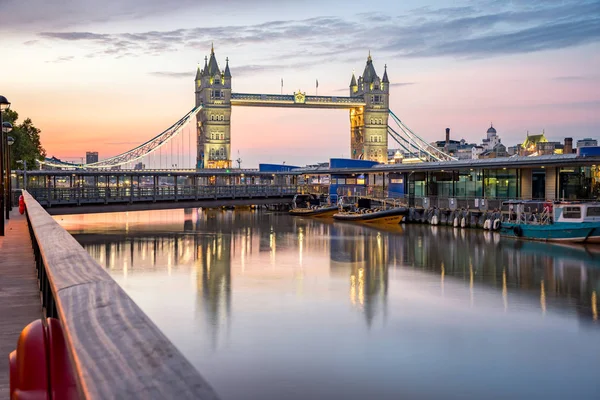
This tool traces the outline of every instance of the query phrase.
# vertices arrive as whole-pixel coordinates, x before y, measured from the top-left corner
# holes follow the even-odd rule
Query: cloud
[[[150,72],[149,74],[157,77],[176,78],[182,78],[191,79],[194,75],[193,71],[178,72],[166,71],[156,71],[154,72]]]
[[[480,58],[565,48],[600,41],[600,3],[596,0],[533,1],[515,0],[509,3],[490,0],[464,7],[420,8],[401,14],[362,13],[348,18],[324,16],[300,20],[277,20],[256,24],[235,26],[203,27],[158,31],[113,33],[45,31],[39,34],[40,39],[52,41],[85,41],[98,48],[93,56],[126,57],[140,55],[158,55],[191,47],[206,49],[216,37],[218,46],[237,48],[268,43],[270,49],[279,49],[277,53],[266,54],[263,59],[274,64],[284,63],[289,65],[309,59],[314,62],[350,57],[369,48],[374,52],[403,57],[435,57]],[[247,65],[240,73],[267,70],[268,66]]]
[[[269,73],[275,71],[282,72],[289,68],[303,67],[312,63],[306,62],[305,63],[285,64],[257,65],[246,65],[236,66],[231,68],[232,75],[236,77],[245,76],[254,76],[263,73]],[[195,71],[156,71],[154,72],[150,72],[150,74],[157,77],[174,78],[181,78],[190,79],[195,76]]]
[[[52,61],[46,61],[49,63],[54,63],[67,62],[72,60],[75,58],[72,56],[62,56],[64,57],[59,57],[56,59]]]
[[[552,78],[552,80],[559,81],[565,81],[569,82],[574,81],[585,81],[598,79],[596,77],[588,76],[558,76],[560,77],[556,77]]]
[[[393,87],[407,86],[416,84],[416,82],[399,82],[397,83],[391,83],[390,86]]]
[[[65,29],[71,27],[103,22],[139,20],[146,17],[173,15],[181,11],[192,12],[199,11],[202,19],[207,16],[206,11],[220,15],[225,15],[235,8],[254,8],[258,5],[263,4],[270,7],[271,0],[253,0],[250,6],[246,0],[229,0],[221,2],[206,0],[103,0],[100,7],[97,0],[0,0],[0,28],[5,29],[12,29],[16,31],[22,31],[25,27],[45,30],[49,29]],[[292,3],[296,0],[279,0],[278,3]]]
[[[99,34],[88,32],[42,32],[38,35],[43,38],[48,38],[55,39],[76,41],[85,40],[94,40],[105,41],[110,39],[110,35],[106,34]]]

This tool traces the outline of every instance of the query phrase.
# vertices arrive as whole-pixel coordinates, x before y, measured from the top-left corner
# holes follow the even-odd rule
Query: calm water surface
[[[600,328],[597,297],[600,290],[600,248],[571,247],[503,239],[488,232],[416,225],[383,229],[292,217],[260,211],[204,211],[194,209],[56,217],[109,272],[209,381],[224,400],[253,399],[572,399],[600,398]]]

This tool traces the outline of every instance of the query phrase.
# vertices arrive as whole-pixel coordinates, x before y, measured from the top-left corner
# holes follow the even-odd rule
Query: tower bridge
[[[386,67],[382,79],[377,75],[370,53],[363,74],[358,79],[352,74],[348,97],[324,96],[311,96],[299,91],[289,95],[232,93],[232,76],[227,58],[224,71],[219,69],[213,46],[209,57],[205,57],[205,64],[203,68],[198,67],[195,80],[196,107],[201,107],[196,114],[198,133],[197,164],[199,168],[231,168],[231,106],[281,107],[343,109],[350,109],[350,119],[351,157],[372,160],[383,163],[387,161],[388,136],[387,131],[389,112],[389,81]]]
[[[164,147],[169,143],[171,154],[174,150],[172,139],[183,136],[184,129],[195,119],[194,132],[188,133],[189,141],[188,147],[192,147],[192,134],[195,140],[195,164],[186,166],[197,169],[219,169],[232,167],[231,146],[232,141],[231,122],[233,106],[306,108],[313,109],[340,109],[349,110],[351,158],[371,160],[386,164],[389,137],[395,141],[407,157],[422,161],[449,161],[453,158],[434,147],[410,129],[389,108],[390,86],[386,65],[382,78],[377,75],[370,52],[362,74],[358,78],[352,73],[347,96],[325,96],[309,95],[300,91],[289,94],[236,93],[232,91],[232,75],[227,57],[224,70],[219,67],[213,46],[209,56],[205,57],[204,67],[198,66],[194,82],[195,106],[178,121],[156,136],[134,148],[120,154],[94,163],[84,164],[73,164],[54,159],[46,159],[43,163],[50,167],[96,169],[135,169],[160,151],[161,167]],[[181,169],[181,163],[166,162],[165,164]],[[184,145],[181,139],[181,146],[176,146],[179,152]]]

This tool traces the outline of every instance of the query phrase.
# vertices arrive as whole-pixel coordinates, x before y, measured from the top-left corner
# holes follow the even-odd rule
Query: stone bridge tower
[[[370,53],[362,76],[357,79],[353,73],[350,85],[350,96],[363,98],[366,105],[362,107],[355,107],[350,110],[351,148],[351,158],[377,161],[383,163],[387,163],[388,136],[387,131],[389,112],[389,82],[387,74],[387,65],[385,68],[383,78],[379,78],[375,71]]]
[[[231,168],[231,158],[230,124],[231,116],[231,75],[227,58],[225,70],[221,71],[215,58],[214,47],[211,47],[210,60],[205,56],[205,64],[203,68],[198,67],[195,79],[195,106],[203,105],[202,109],[196,114],[197,132],[197,168]]]

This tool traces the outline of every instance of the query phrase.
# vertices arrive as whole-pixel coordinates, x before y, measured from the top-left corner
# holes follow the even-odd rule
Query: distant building
[[[522,145],[520,142],[519,144],[515,144],[517,145],[507,147],[507,153],[509,156],[518,155],[522,146]]]
[[[99,160],[98,152],[86,152],[86,164],[97,163]]]
[[[502,143],[497,143],[494,147],[494,148],[490,150],[486,150],[478,156],[481,159],[498,158],[503,157],[507,157],[508,155],[506,148]]]
[[[576,147],[578,148],[589,147],[594,147],[598,146],[598,142],[596,139],[588,138],[583,138],[585,139],[578,140],[577,143]]]
[[[527,131],[527,136],[525,140],[522,144],[518,155],[525,156],[532,156],[539,155],[538,151],[538,147],[545,148],[544,143],[548,143],[547,137],[546,139],[544,130],[541,134],[530,135]]]
[[[487,136],[482,141],[482,147],[486,150],[493,150],[501,141],[500,137],[497,134],[497,130],[493,127],[492,123],[490,127],[486,132]]]
[[[482,145],[474,145],[471,149],[471,159],[486,158],[490,158],[507,157],[508,155],[506,147],[501,142],[501,140],[492,124],[491,124],[486,133],[486,137],[482,141]]]
[[[140,162],[136,164],[135,163],[134,170],[144,170],[146,165],[141,162]]]
[[[485,150],[483,146],[474,146],[472,149],[472,159],[479,159],[479,157]]]
[[[439,150],[449,155],[458,159],[470,159],[472,156],[472,148],[477,145],[473,143],[466,143],[465,139],[461,139],[460,141],[450,139],[450,128],[446,128],[446,135],[445,140],[430,143]]]

